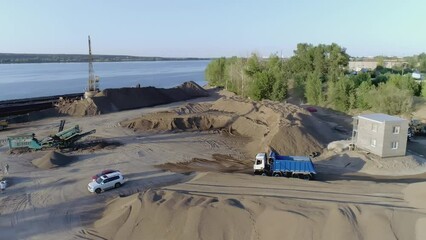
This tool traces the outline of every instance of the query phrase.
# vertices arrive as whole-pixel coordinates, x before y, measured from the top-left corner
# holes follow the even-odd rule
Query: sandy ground
[[[7,145],[0,146],[0,163],[8,163],[10,167],[7,179],[10,186],[0,196],[0,239],[279,239],[426,239],[426,205],[422,200],[426,194],[424,170],[418,170],[421,166],[408,159],[406,163],[399,165],[400,161],[388,165],[378,174],[376,160],[365,158],[359,153],[324,151],[314,162],[319,173],[316,181],[256,176],[251,174],[253,157],[247,147],[253,140],[243,134],[211,130],[207,131],[135,131],[120,124],[160,111],[176,111],[176,107],[190,103],[215,105],[216,98],[212,97],[148,108],[83,118],[73,117],[51,118],[20,124],[12,124],[10,129],[0,132],[0,140],[9,135],[25,132],[34,132],[41,137],[55,132],[61,119],[66,119],[68,127],[78,123],[84,130],[96,129],[97,133],[87,139],[102,139],[121,143],[110,147],[59,153],[65,156],[55,155],[60,161],[38,167],[32,163],[46,162],[48,151],[9,155]],[[122,187],[98,195],[89,193],[86,188],[93,175],[106,168],[120,169],[127,181]],[[344,133],[333,130],[332,118],[317,118],[318,123],[329,123],[333,138],[344,138]],[[309,115],[299,119],[294,114],[289,126],[300,126]],[[405,174],[392,174],[405,167]],[[256,120],[255,115],[246,115],[247,118]],[[262,125],[270,119],[256,121]],[[309,129],[315,129],[316,124],[312,123]]]

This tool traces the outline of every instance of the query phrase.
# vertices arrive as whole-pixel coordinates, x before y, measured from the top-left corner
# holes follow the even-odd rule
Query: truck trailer
[[[271,151],[269,154],[265,153],[258,153],[256,156],[255,162],[253,167],[255,175],[272,176],[279,177],[281,176],[301,178],[309,180],[315,178],[316,172],[314,166],[310,157],[306,156],[284,156],[280,155],[274,151]]]

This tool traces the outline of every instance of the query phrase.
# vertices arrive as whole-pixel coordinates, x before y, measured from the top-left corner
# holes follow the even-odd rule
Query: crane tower
[[[88,59],[89,67],[89,71],[88,86],[84,95],[85,98],[90,98],[94,96],[95,94],[99,92],[99,77],[97,76],[95,76],[94,68],[93,67],[93,57],[91,51],[91,42],[90,35],[88,36],[89,54]]]

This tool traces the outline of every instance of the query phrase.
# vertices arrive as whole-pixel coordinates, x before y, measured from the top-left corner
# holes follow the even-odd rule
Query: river
[[[87,85],[88,75],[88,63],[34,63],[32,64],[0,64],[0,100],[4,100],[46,96],[84,92]],[[95,75],[100,76],[100,86],[101,90],[107,88],[133,87],[139,84],[143,87],[148,86],[167,88],[177,86],[186,81],[193,81],[202,86],[206,83],[204,75],[205,68],[209,62],[208,60],[201,60],[197,61],[179,61],[123,62],[94,62]]]

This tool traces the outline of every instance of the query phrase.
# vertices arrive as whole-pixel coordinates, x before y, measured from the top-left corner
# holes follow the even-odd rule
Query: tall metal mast
[[[95,92],[99,91],[99,77],[97,76],[95,76],[93,65],[93,57],[91,51],[91,43],[90,34],[88,37],[89,51],[89,55],[88,59],[89,65],[89,73],[88,86],[87,91],[90,92]]]

